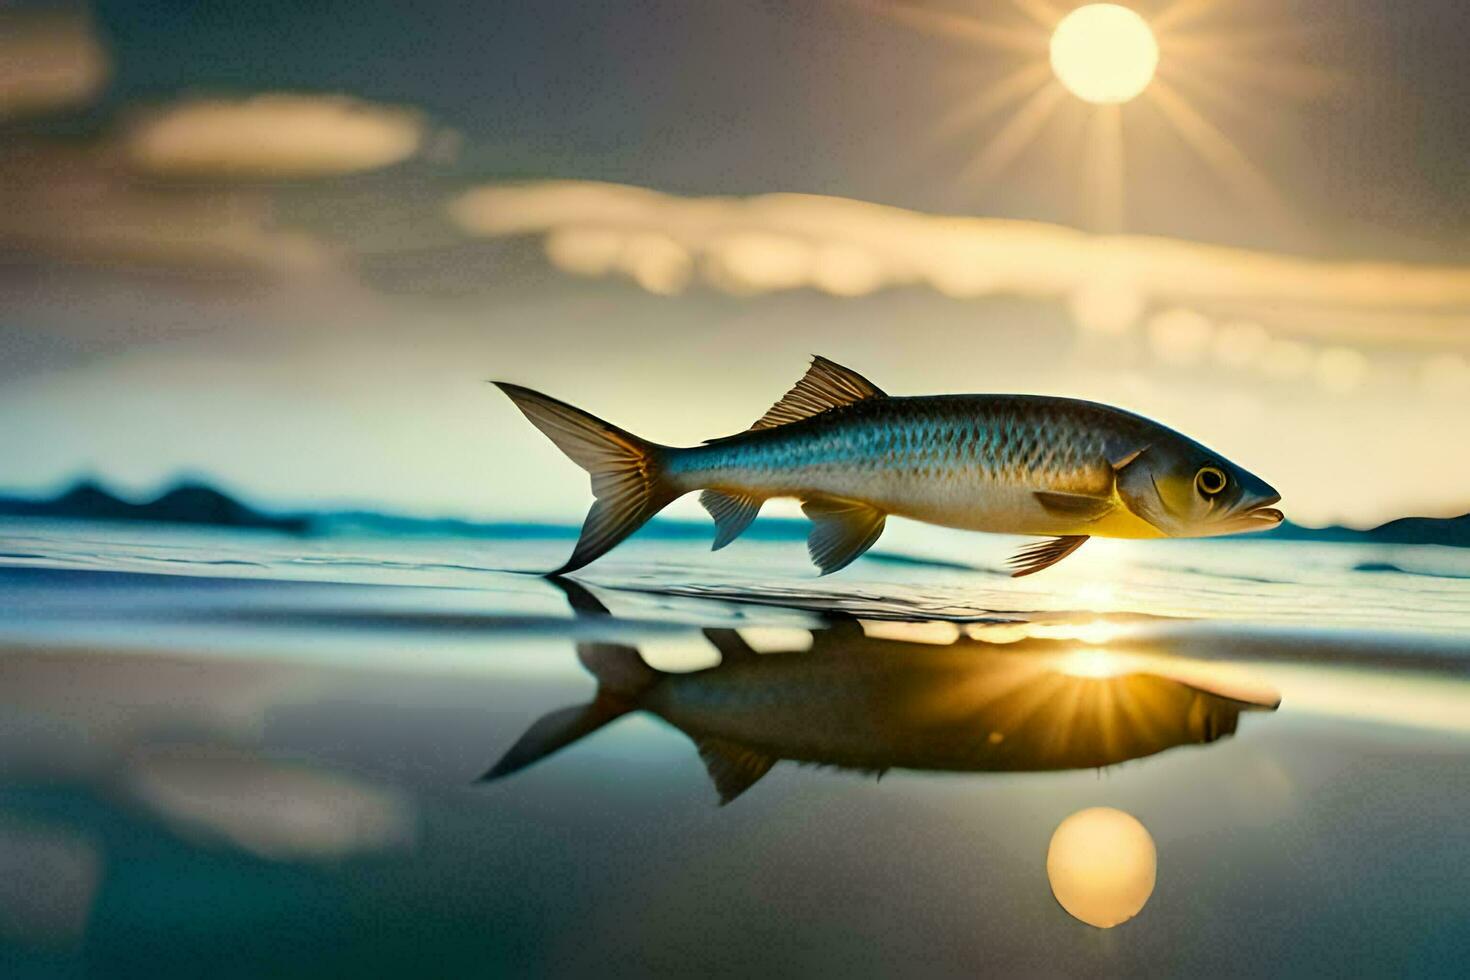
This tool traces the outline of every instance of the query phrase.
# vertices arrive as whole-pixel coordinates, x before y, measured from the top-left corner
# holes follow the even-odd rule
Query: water
[[[923,542],[818,580],[793,541],[746,540],[712,557],[695,541],[635,540],[566,585],[518,572],[557,564],[568,540],[284,536],[150,527],[7,522],[0,536],[0,976],[580,975],[925,975],[1462,973],[1470,938],[1470,553],[1449,549],[1251,541],[1089,547],[1045,574],[1013,582],[997,572],[1005,549],[963,534],[946,554]],[[1079,817],[1081,850],[1047,859],[1053,834],[1066,818],[1098,807],[1126,812],[1142,835],[1111,834],[1108,814]]]

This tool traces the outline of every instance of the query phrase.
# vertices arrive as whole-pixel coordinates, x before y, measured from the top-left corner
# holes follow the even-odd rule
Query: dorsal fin
[[[819,355],[815,355],[805,375],[750,428],[756,430],[777,427],[817,415],[834,408],[852,404],[863,400],[887,397],[885,393],[859,374]]]

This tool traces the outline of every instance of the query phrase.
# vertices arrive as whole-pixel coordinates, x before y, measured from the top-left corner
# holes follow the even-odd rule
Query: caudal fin
[[[595,501],[586,518],[579,539],[570,559],[553,574],[570,572],[589,564],[621,542],[680,494],[668,481],[664,471],[668,448],[648,442],[564,402],[519,385],[495,382],[533,424],[570,458],[589,472]]]
[[[492,768],[481,777],[481,781],[497,780],[527,767],[576,742],[635,709],[641,694],[658,682],[660,674],[644,662],[635,648],[620,644],[586,643],[577,645],[579,660],[599,681],[595,698],[590,703],[563,708],[544,715],[528,729]]]
[[[480,777],[480,781],[493,781],[507,776],[543,759],[588,735],[633,709],[631,704],[619,698],[599,693],[598,697],[588,704],[567,707],[546,714],[531,726],[490,770]]]

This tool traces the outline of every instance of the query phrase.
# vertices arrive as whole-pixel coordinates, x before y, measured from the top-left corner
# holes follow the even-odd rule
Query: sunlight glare
[[[1079,7],[1061,20],[1052,36],[1050,44],[1050,61],[1056,76],[1069,91],[1085,101],[1097,104],[1124,103],[1138,96],[1153,79],[1159,60],[1158,44],[1148,24],[1134,11],[1116,4],[1100,3]]]
[[[1120,676],[1127,672],[1127,666],[1121,658],[1114,656],[1104,649],[1091,648],[1075,650],[1060,661],[1058,668],[1062,673],[1072,677],[1099,680]]]
[[[1085,609],[1095,612],[1108,611],[1113,607],[1116,599],[1116,591],[1111,585],[1093,582],[1088,582],[1079,587],[1076,594],[1077,602]]]

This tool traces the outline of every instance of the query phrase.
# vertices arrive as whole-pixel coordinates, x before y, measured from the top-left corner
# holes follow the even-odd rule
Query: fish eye
[[[1226,473],[1218,467],[1210,466],[1205,466],[1198,471],[1195,478],[1195,486],[1203,496],[1210,497],[1218,494],[1225,489],[1228,481]]]

